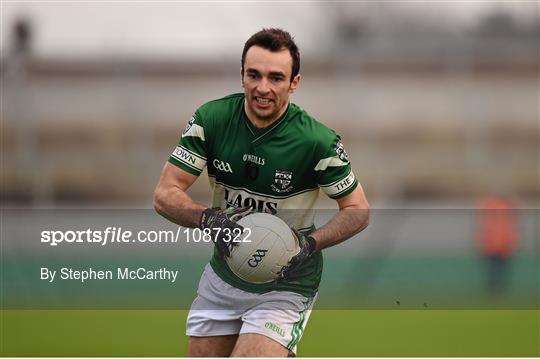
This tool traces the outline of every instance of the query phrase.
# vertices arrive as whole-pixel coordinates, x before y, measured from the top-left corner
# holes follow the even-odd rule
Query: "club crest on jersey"
[[[276,170],[275,173],[274,183],[271,186],[272,190],[278,193],[286,193],[291,191],[292,190],[292,186],[290,186],[290,185],[292,181],[292,172],[283,170]]]
[[[195,121],[195,117],[193,115],[190,119],[183,132],[182,135],[185,135],[189,130],[191,128]]]
[[[341,160],[344,162],[348,162],[348,156],[344,148],[344,146],[341,142],[341,141],[336,144],[336,146],[335,151],[339,158]]]

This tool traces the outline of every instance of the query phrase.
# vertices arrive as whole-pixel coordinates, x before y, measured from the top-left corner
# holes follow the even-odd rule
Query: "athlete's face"
[[[257,46],[252,46],[246,54],[242,76],[242,84],[245,94],[245,107],[248,118],[258,127],[266,127],[281,116],[286,109],[289,101],[289,95],[295,91],[299,84],[300,80],[300,75],[295,76],[291,82],[292,66],[292,58],[287,48],[277,52],[272,52],[261,47]]]

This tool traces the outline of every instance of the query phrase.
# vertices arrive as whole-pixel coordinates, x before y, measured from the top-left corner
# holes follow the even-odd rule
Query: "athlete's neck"
[[[288,107],[289,103],[288,103],[281,109],[277,115],[271,118],[262,118],[257,116],[249,110],[249,107],[246,102],[248,100],[244,99],[244,111],[247,117],[254,127],[261,129],[267,128],[281,118],[286,111]]]

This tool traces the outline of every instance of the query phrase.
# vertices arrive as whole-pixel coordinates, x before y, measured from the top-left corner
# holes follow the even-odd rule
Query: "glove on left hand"
[[[300,248],[299,253],[291,258],[288,265],[283,269],[282,274],[282,278],[286,278],[291,276],[313,253],[316,247],[316,242],[314,238],[303,234],[294,229],[292,230],[298,241]]]

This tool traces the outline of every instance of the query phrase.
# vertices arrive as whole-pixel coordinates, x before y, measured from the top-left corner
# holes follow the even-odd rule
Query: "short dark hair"
[[[241,61],[242,69],[242,73],[244,70],[244,65],[247,52],[253,46],[259,46],[272,52],[277,52],[285,48],[288,49],[292,59],[292,70],[291,81],[300,72],[300,57],[299,50],[290,33],[278,28],[269,28],[267,29],[263,29],[250,37],[246,42],[243,49]]]

